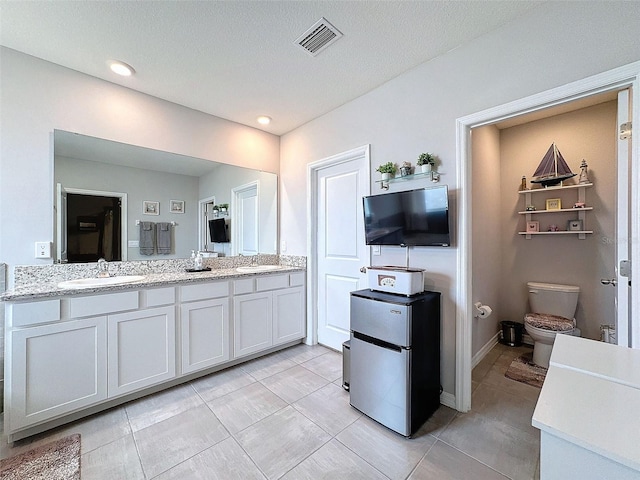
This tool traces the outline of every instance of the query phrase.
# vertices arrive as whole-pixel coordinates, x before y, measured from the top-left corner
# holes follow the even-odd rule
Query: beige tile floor
[[[529,423],[540,390],[505,378],[504,373],[512,358],[530,349],[496,346],[474,370],[472,411],[463,415],[443,405],[412,439],[406,439],[371,420],[350,406],[348,393],[341,388],[341,355],[324,347],[300,345],[124,405],[34,437],[17,442],[11,449],[3,436],[0,457],[4,458],[74,432],[82,434],[82,479],[208,479],[368,479],[521,479],[530,480],[538,478],[539,434]]]

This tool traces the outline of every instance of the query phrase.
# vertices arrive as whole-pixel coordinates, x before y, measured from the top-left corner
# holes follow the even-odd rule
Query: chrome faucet
[[[100,258],[97,263],[98,272],[97,275],[98,278],[105,278],[110,277],[109,271],[109,267],[108,263],[104,258]]]
[[[258,264],[258,260],[259,254],[255,255],[253,255],[252,258],[251,262],[251,266],[257,266]]]

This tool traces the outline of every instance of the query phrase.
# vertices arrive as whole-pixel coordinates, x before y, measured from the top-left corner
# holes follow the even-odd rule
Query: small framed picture
[[[569,220],[567,223],[567,230],[570,231],[582,231],[583,229],[583,224],[582,220],[577,219],[579,220]]]
[[[530,221],[526,223],[526,232],[539,232],[539,222],[537,221]]]
[[[176,214],[184,214],[185,212],[185,203],[184,201],[176,200],[170,200],[170,212]]]
[[[143,214],[148,215],[159,215],[159,202],[155,201],[143,201]]]
[[[559,198],[554,198],[552,199],[546,199],[546,210],[560,210],[561,208],[561,199]]]

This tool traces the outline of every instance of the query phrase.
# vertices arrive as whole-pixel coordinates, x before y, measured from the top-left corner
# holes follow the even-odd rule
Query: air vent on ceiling
[[[316,56],[323,50],[336,41],[342,36],[342,33],[338,30],[323,17],[296,40],[296,44],[303,48],[306,52],[312,56]]]

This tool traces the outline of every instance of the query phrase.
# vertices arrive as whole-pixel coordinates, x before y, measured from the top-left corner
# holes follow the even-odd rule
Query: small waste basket
[[[522,345],[522,336],[523,324],[517,322],[509,321],[500,322],[502,330],[502,339],[501,343],[510,346],[514,347]]]
[[[343,383],[342,385],[345,390],[349,391],[350,387],[349,388],[350,380],[350,339],[342,344],[343,360]]]

